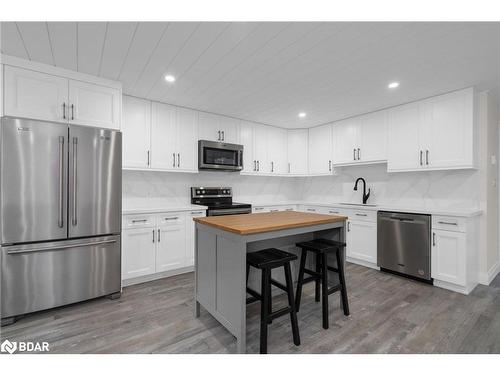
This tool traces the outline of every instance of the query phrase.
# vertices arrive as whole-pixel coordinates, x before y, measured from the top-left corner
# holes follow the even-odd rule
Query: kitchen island
[[[237,353],[246,353],[246,253],[272,247],[281,248],[288,251],[297,242],[320,238],[345,241],[345,225],[347,217],[289,211],[279,212],[193,218],[196,223],[195,236],[195,317],[200,316],[200,306],[202,306],[237,338]]]

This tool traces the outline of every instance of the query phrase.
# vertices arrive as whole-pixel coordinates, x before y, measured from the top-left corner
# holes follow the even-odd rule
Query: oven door
[[[237,171],[241,171],[243,167],[243,146],[239,145],[201,140],[199,142],[199,170],[216,170]]]

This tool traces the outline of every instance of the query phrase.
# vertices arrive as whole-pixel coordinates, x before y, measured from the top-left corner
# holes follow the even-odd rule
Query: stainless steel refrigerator
[[[1,194],[1,310],[2,324],[10,324],[20,315],[106,295],[119,295],[121,288],[121,154],[121,133],[113,130],[11,118],[2,118],[1,139],[1,172],[0,176]]]

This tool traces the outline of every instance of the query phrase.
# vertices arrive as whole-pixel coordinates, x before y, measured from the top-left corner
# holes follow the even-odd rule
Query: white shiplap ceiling
[[[124,93],[183,106],[289,128],[307,127],[473,85],[483,89],[497,89],[499,58],[499,27],[497,23],[357,23],[267,22],[245,23],[206,22],[202,23],[186,22],[163,23],[153,22],[1,22],[1,53],[81,72],[121,81]],[[163,78],[167,72],[177,77],[175,84],[167,84]],[[401,86],[396,90],[387,90],[387,83],[400,80]],[[298,119],[298,111],[307,111],[307,118]]]

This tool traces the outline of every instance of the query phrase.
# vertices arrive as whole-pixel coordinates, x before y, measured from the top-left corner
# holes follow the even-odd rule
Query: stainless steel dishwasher
[[[431,216],[429,215],[379,211],[377,219],[377,263],[381,270],[393,272],[411,277],[420,279],[431,283]]]

